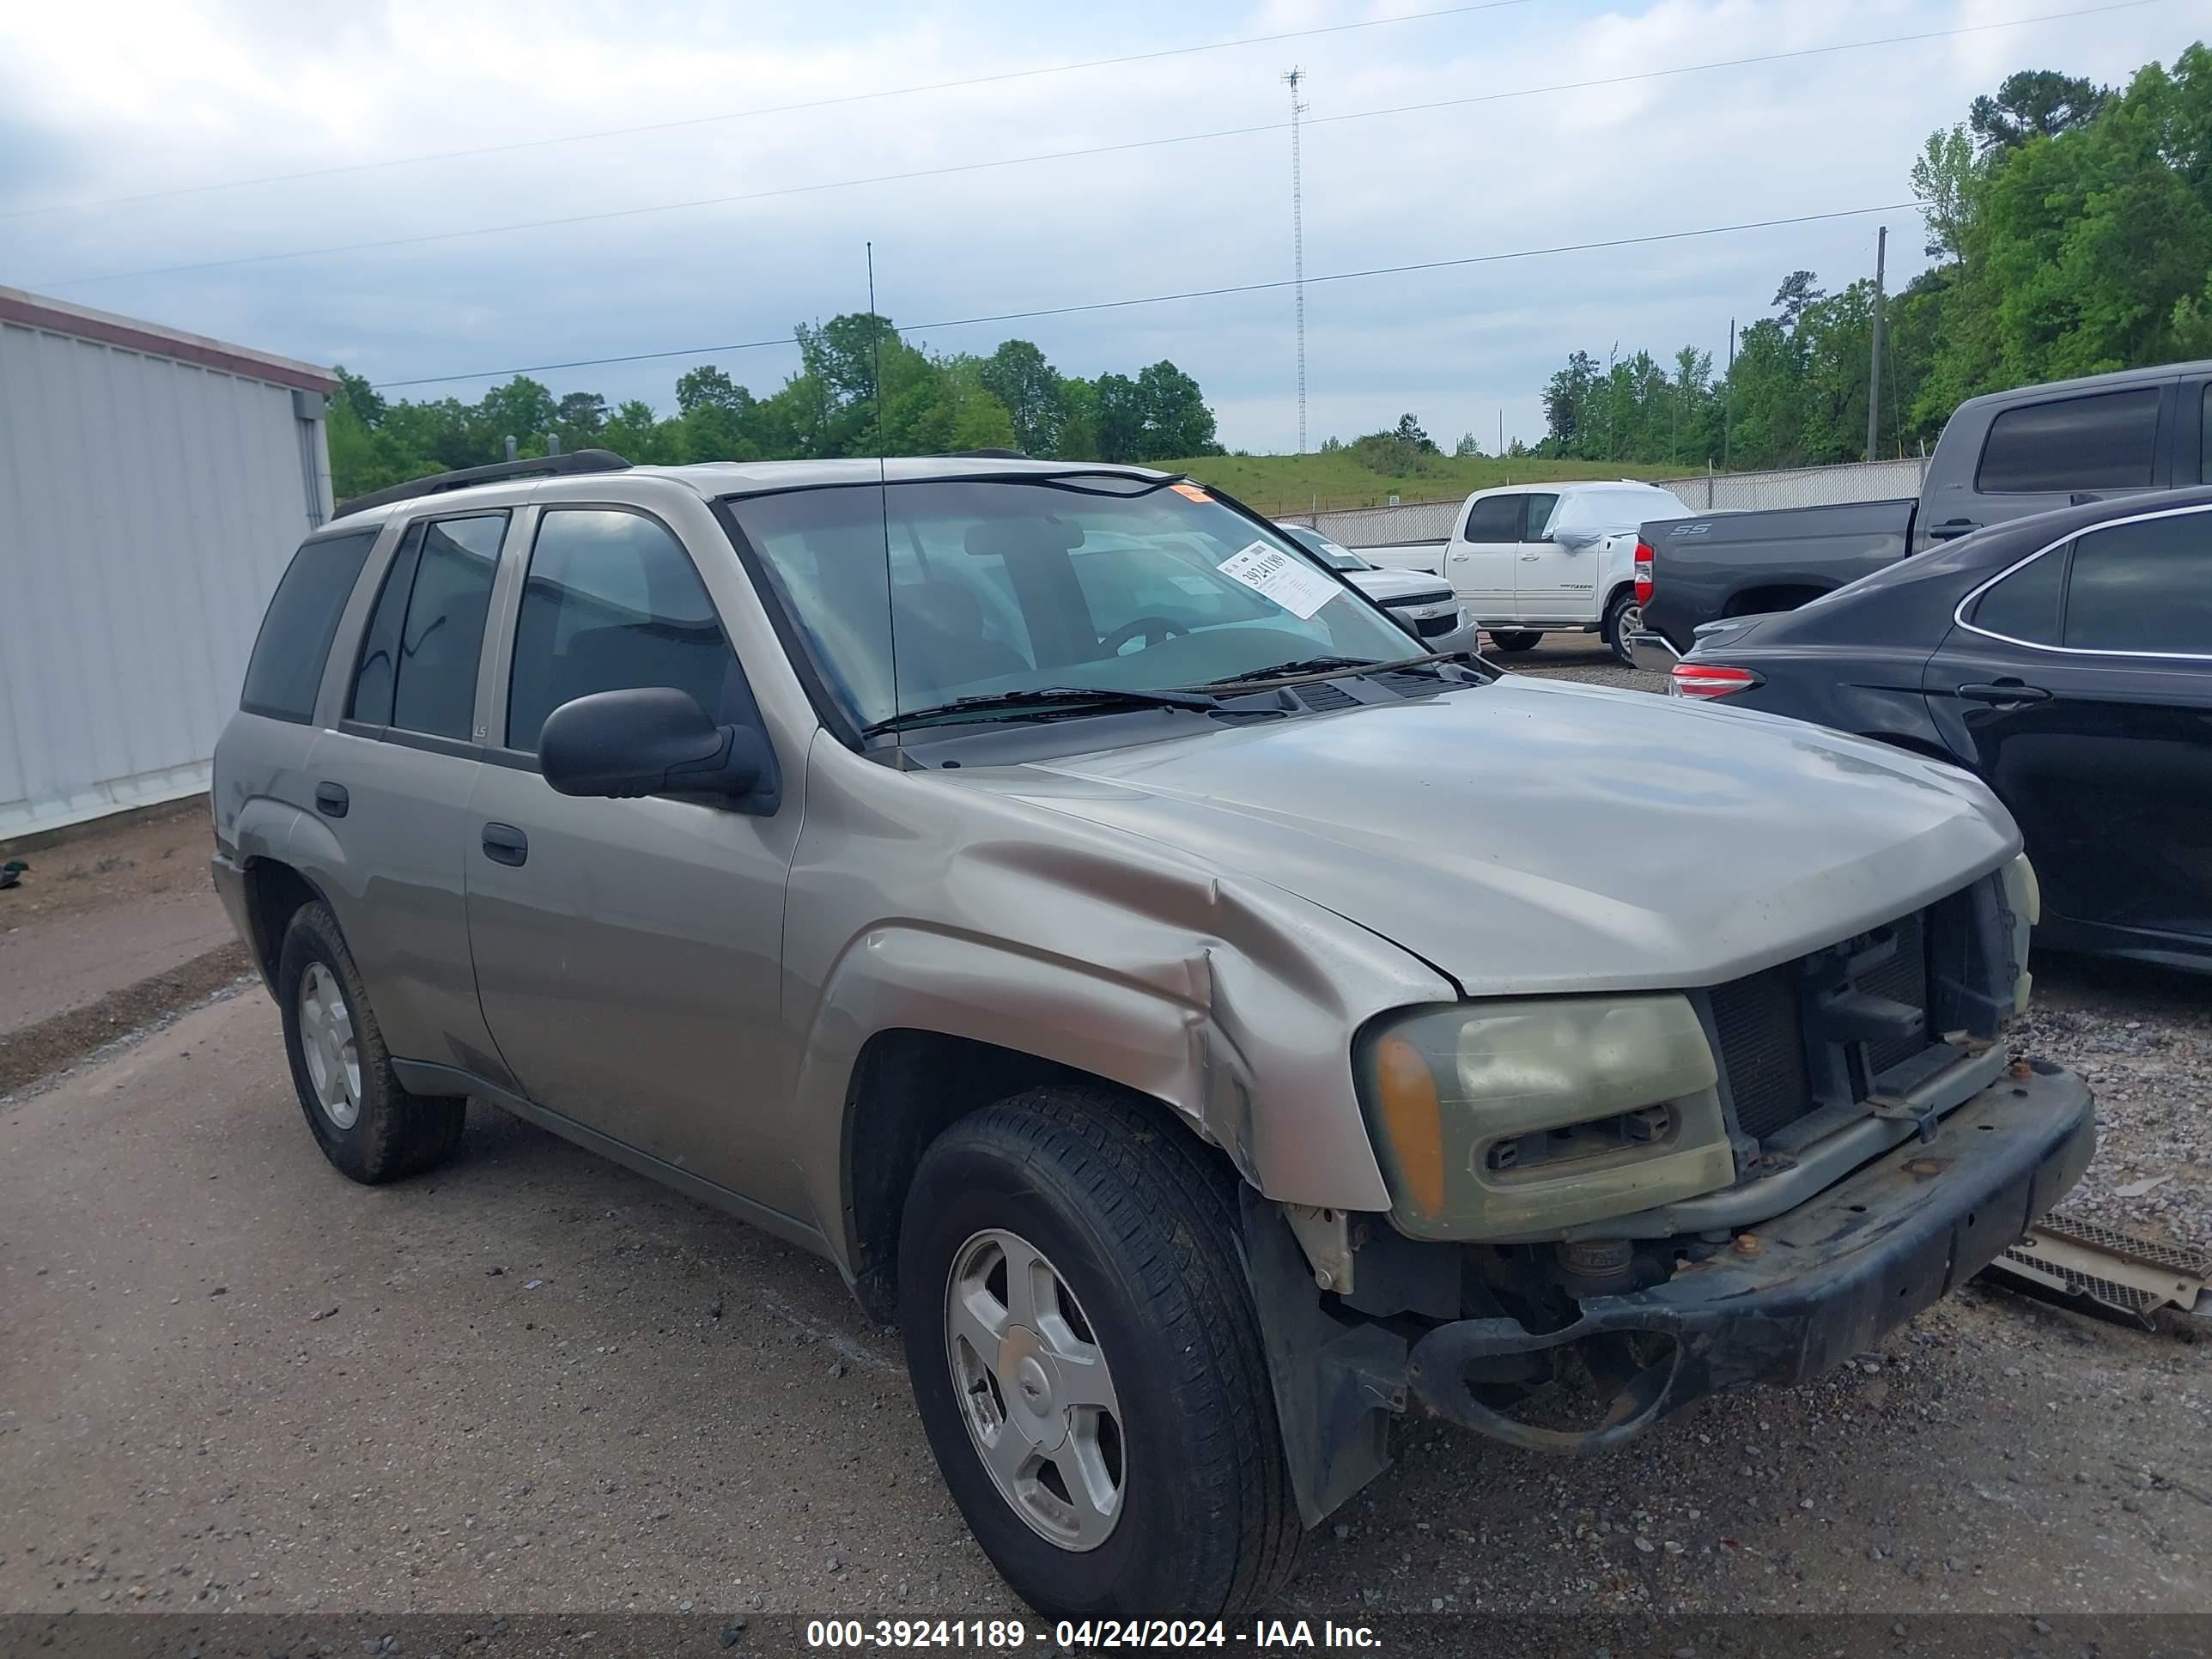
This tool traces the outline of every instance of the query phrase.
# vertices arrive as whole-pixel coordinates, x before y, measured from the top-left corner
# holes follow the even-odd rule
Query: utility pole
[[[1723,472],[1730,469],[1730,443],[1732,435],[1733,368],[1736,353],[1736,320],[1731,318],[1729,327],[1727,383],[1728,389],[1724,402],[1723,442],[1722,466]]]
[[[1878,228],[1877,256],[1872,316],[1866,459],[1871,461],[1876,459],[1885,324],[1884,294],[1886,253],[1886,226]]]
[[[1299,88],[1304,78],[1303,69],[1295,66],[1280,77],[1290,88],[1293,224],[1293,246],[1297,378],[1298,412],[1297,453],[1304,455],[1307,447],[1307,399],[1305,337],[1305,304],[1303,272],[1302,183],[1301,135],[1303,114],[1309,106],[1299,97]]]
[[[1503,415],[1501,407],[1498,412],[1498,441],[1497,454],[1501,459],[1504,457],[1505,447],[1503,431]]]

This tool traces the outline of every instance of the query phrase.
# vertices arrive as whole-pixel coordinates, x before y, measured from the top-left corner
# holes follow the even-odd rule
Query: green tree
[[[2100,87],[2084,78],[2047,70],[2015,72],[2002,82],[1996,94],[1978,96],[1971,106],[1969,124],[1983,150],[2017,149],[2033,137],[2051,137],[2090,121],[2101,112],[2112,96],[2112,88]]]
[[[1049,457],[1060,452],[1062,428],[1068,415],[1063,382],[1038,347],[1026,340],[1014,339],[1002,343],[982,366],[982,384],[1006,409],[1012,422],[1013,446],[1033,456]]]
[[[1198,382],[1170,361],[1163,360],[1141,370],[1135,385],[1141,428],[1138,459],[1149,461],[1218,453],[1215,417],[1206,404]]]
[[[556,405],[554,428],[560,434],[564,449],[575,450],[599,444],[609,411],[603,394],[592,392],[574,392],[563,396]]]
[[[1030,342],[1008,341],[987,359],[962,352],[940,357],[907,343],[887,317],[850,313],[795,328],[802,368],[772,394],[760,398],[711,363],[687,370],[675,383],[675,414],[663,416],[645,399],[629,399],[611,410],[602,393],[580,389],[556,399],[543,384],[520,375],[469,404],[452,396],[422,402],[384,399],[364,378],[341,368],[327,415],[334,488],[340,498],[430,473],[500,460],[510,435],[522,455],[542,455],[553,434],[568,448],[604,446],[639,464],[939,453],[1017,447],[1079,459],[1152,460],[1218,452],[1213,417],[1195,380],[1165,361],[1133,378],[1109,373],[1096,381],[1059,376]],[[1022,405],[1021,425],[1006,394]]]
[[[1055,452],[1060,458],[1073,460],[1097,460],[1104,459],[1099,446],[1097,416],[1097,387],[1094,381],[1079,377],[1064,377],[1060,386],[1063,412]]]
[[[624,401],[606,421],[600,434],[600,443],[635,465],[669,465],[684,458],[680,422],[660,420],[650,404],[640,398]]]
[[[1924,251],[1930,258],[1955,259],[1961,258],[1972,228],[1972,216],[1980,196],[1980,164],[1961,125],[1931,133],[1911,170],[1910,181],[1916,197],[1923,203],[1927,234]]]
[[[1566,366],[1548,380],[1541,398],[1547,424],[1547,442],[1552,453],[1562,456],[1586,455],[1586,411],[1597,377],[1597,362],[1589,353],[1577,349],[1571,355]]]
[[[556,428],[558,408],[547,386],[526,376],[520,375],[487,392],[474,414],[472,441],[478,447],[503,447],[505,437],[516,437],[520,453],[544,454],[544,436]]]
[[[1098,376],[1094,385],[1094,431],[1098,459],[1109,462],[1134,462],[1144,459],[1145,423],[1143,407],[1137,384],[1126,376],[1108,372]]]

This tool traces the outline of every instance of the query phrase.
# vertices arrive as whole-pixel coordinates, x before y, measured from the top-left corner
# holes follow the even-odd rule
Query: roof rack
[[[514,460],[441,472],[356,496],[338,504],[332,518],[343,517],[370,508],[459,489],[477,484],[519,478],[592,473],[628,470],[631,464],[613,451],[592,448],[562,454]]]
[[[1018,448],[995,447],[983,447],[942,453],[943,459],[1033,459]]]

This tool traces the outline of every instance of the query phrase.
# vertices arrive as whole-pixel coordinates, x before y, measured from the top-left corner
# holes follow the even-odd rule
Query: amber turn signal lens
[[[1446,1202],[1441,1109],[1436,1083],[1429,1065],[1419,1051],[1403,1037],[1391,1036],[1381,1043],[1376,1054],[1376,1101],[1395,1153],[1404,1197],[1421,1216],[1440,1216]]]

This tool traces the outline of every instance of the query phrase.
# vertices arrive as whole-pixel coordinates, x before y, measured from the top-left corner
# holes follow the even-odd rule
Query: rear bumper
[[[1632,658],[1636,667],[1650,672],[1669,673],[1680,654],[1663,635],[1646,630],[1631,635],[1629,642]]]
[[[1443,1418],[1527,1448],[1595,1452],[1633,1437],[1662,1416],[1710,1392],[1753,1383],[1790,1384],[1824,1373],[1966,1281],[2014,1243],[2079,1179],[2094,1149],[2094,1101],[2075,1075],[2038,1062],[2025,1077],[2007,1076],[1946,1116],[1930,1141],[1910,1141],[1747,1236],[1757,1241],[1751,1255],[1732,1248],[1648,1291],[1584,1299],[1578,1321],[1559,1330],[1531,1333],[1512,1318],[1470,1319],[1441,1326],[1419,1340],[1408,1358],[1408,1382]],[[1614,1333],[1650,1334],[1674,1339],[1668,1354],[1626,1384],[1601,1426],[1585,1432],[1538,1429],[1504,1416],[1478,1400],[1469,1387],[1470,1365]]]

